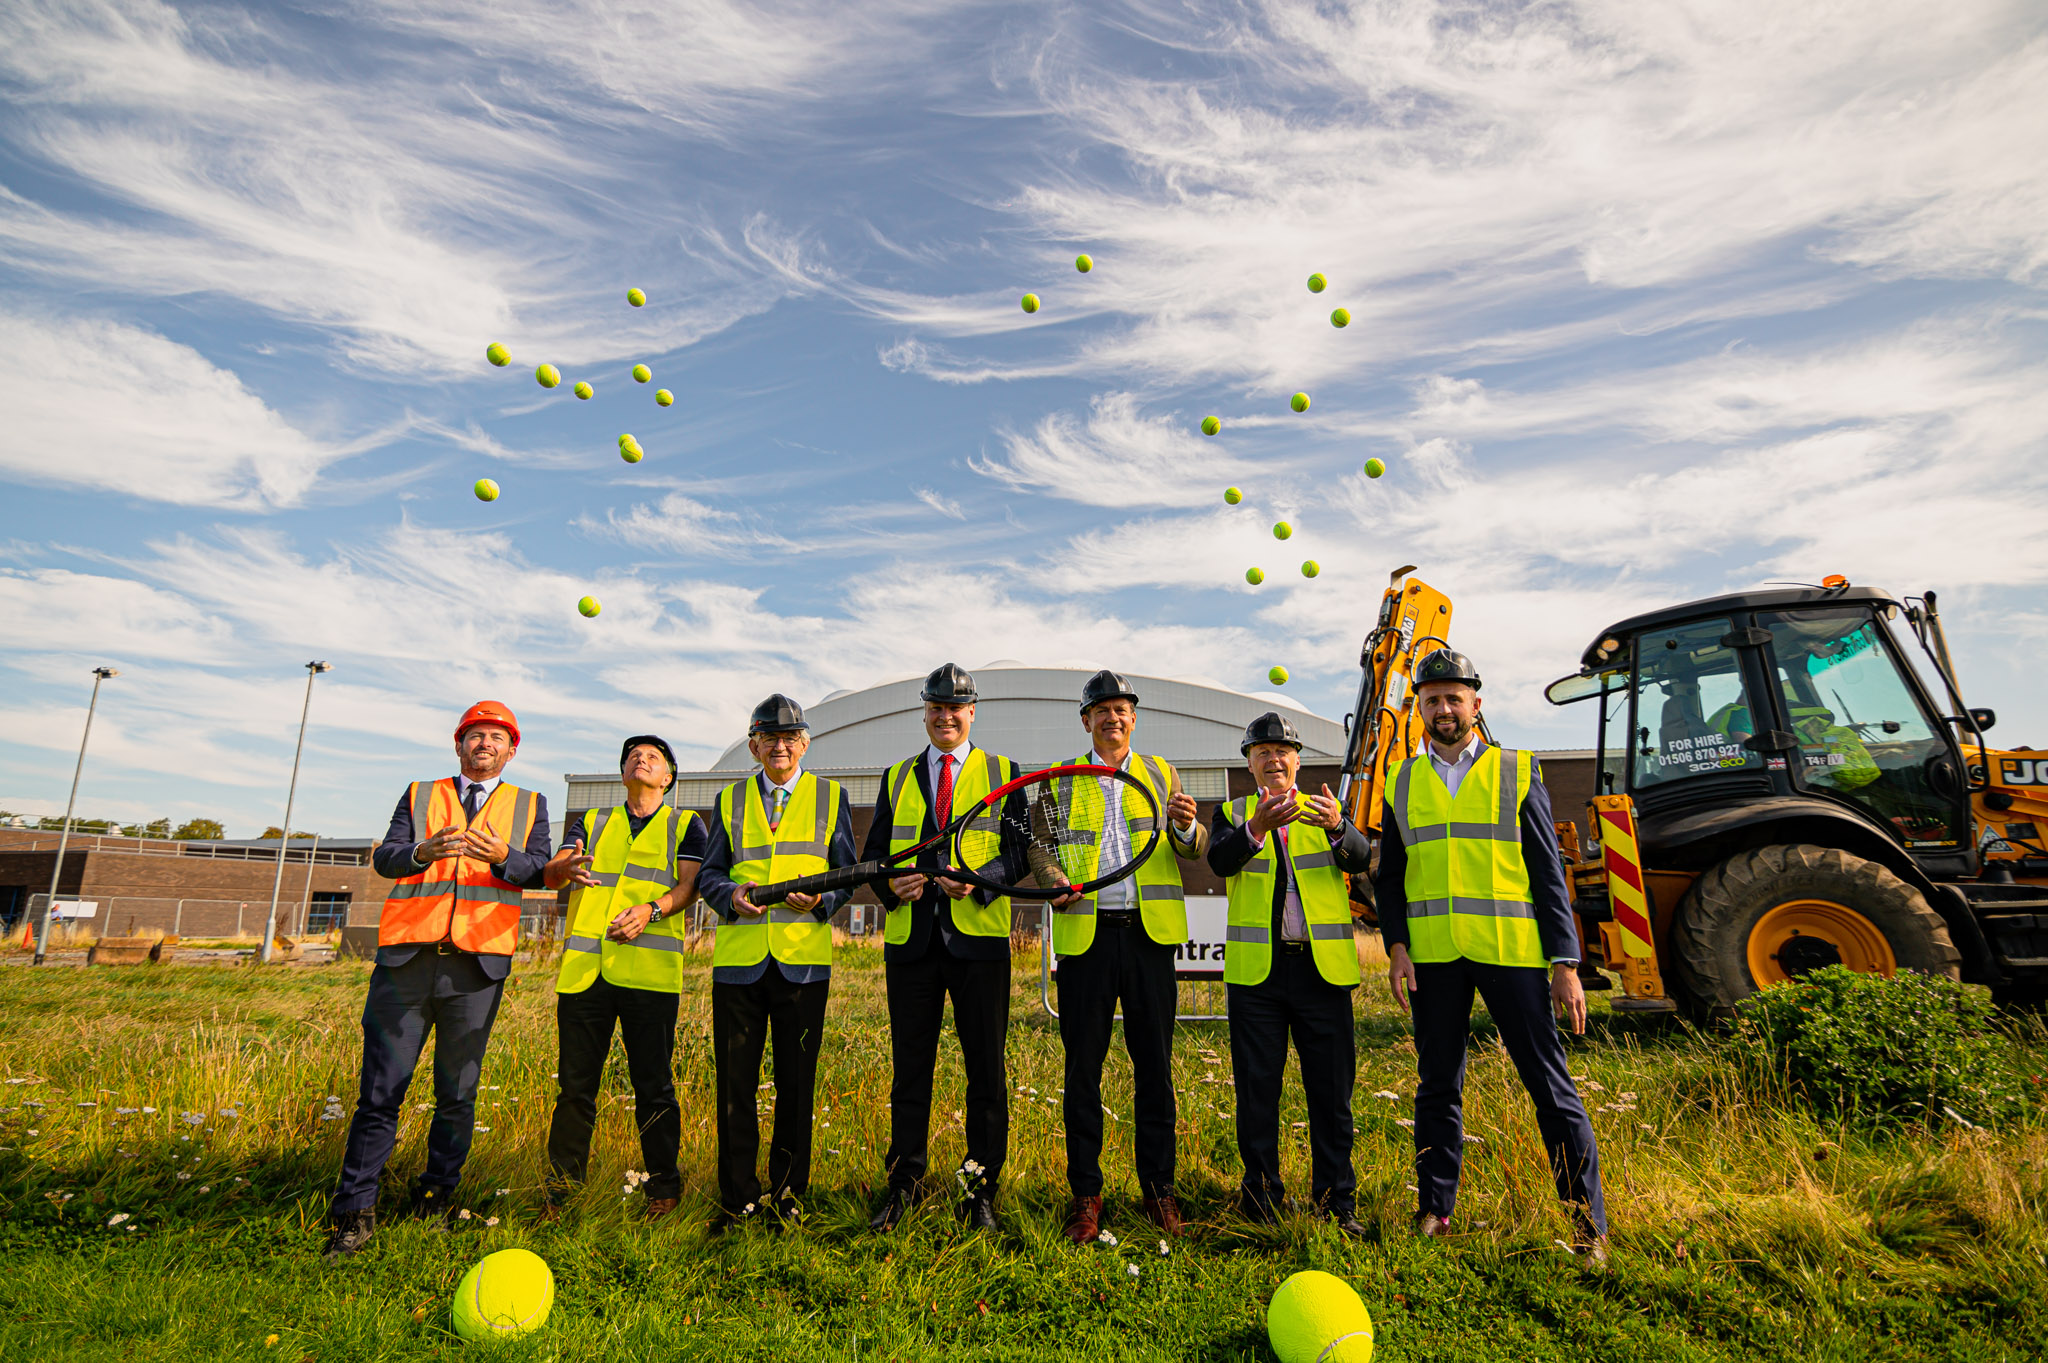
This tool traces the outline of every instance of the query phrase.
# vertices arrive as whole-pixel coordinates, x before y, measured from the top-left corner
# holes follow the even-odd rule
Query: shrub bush
[[[1831,965],[1756,994],[1739,1015],[1734,1043],[1748,1066],[1769,1072],[1822,1116],[1868,1127],[1908,1124],[1996,1126],[2014,1118],[2023,1110],[2023,1087],[2005,1038],[1995,1030],[1988,998],[1951,980],[1907,972],[1888,978]]]

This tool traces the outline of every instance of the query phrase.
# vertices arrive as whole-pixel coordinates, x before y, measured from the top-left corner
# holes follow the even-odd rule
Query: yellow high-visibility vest
[[[891,766],[884,779],[890,794],[892,818],[889,845],[891,856],[902,852],[921,841],[924,820],[929,808],[915,776],[915,767],[925,761],[924,752]],[[990,754],[976,746],[955,772],[952,800],[955,815],[983,799],[992,790],[1014,778],[1017,769],[1010,759]],[[982,906],[971,895],[951,901],[951,920],[962,933],[981,936],[1008,936],[1011,926],[1011,900],[1001,896]],[[960,839],[960,849],[969,869],[977,870],[1000,855],[999,810],[974,821]],[[905,903],[887,911],[884,939],[889,944],[907,943],[911,929],[912,905]]]
[[[680,914],[649,924],[632,942],[616,942],[606,936],[606,928],[621,910],[656,900],[676,886],[680,869],[675,852],[695,813],[663,805],[650,817],[637,837],[632,835],[627,807],[586,811],[583,820],[584,844],[594,859],[590,871],[600,885],[573,889],[569,901],[569,928],[557,981],[558,994],[586,991],[600,975],[613,985],[679,994],[683,975],[686,922]]]
[[[1175,770],[1164,758],[1144,757],[1132,752],[1128,761],[1128,773],[1147,787],[1157,801],[1158,817],[1141,812],[1143,803],[1133,798],[1121,801],[1124,820],[1134,849],[1157,827],[1161,830],[1161,843],[1134,876],[1141,919],[1149,936],[1157,942],[1179,945],[1188,937],[1185,896],[1178,860],[1170,844],[1172,836],[1166,812],[1167,800],[1176,788]],[[1085,952],[1094,940],[1099,897],[1092,893],[1067,909],[1054,912],[1054,949],[1060,956]],[[1094,806],[1092,828],[1085,823],[1073,831],[1095,835],[1082,880],[1094,877],[1098,863],[1104,806]],[[1099,759],[1092,752],[1071,760],[1070,764],[1099,764]]]
[[[1427,754],[1402,760],[1392,775],[1389,804],[1406,850],[1405,890],[1411,959],[1417,962],[1444,962],[1461,958],[1491,965],[1546,966],[1521,840],[1520,809],[1533,783],[1534,758],[1530,752],[1487,747],[1479,754],[1453,797]]]
[[[752,775],[723,789],[718,798],[717,812],[728,837],[734,862],[729,875],[735,885],[775,883],[828,870],[830,848],[837,824],[841,786],[804,770],[799,776],[778,829],[771,831],[758,780]],[[818,921],[811,912],[775,904],[761,917],[716,924],[713,967],[754,965],[769,957],[789,965],[829,965],[833,957],[831,925]]]
[[[1312,956],[1323,979],[1340,986],[1357,985],[1361,977],[1345,875],[1337,866],[1330,832],[1319,827],[1298,821],[1288,826],[1286,851],[1308,929]],[[1277,830],[1268,832],[1263,845],[1228,881],[1228,912],[1224,978],[1226,983],[1250,985],[1264,982],[1270,973],[1275,929],[1272,907],[1281,839]],[[1262,796],[1256,792],[1224,806],[1228,819],[1239,827],[1247,823]]]

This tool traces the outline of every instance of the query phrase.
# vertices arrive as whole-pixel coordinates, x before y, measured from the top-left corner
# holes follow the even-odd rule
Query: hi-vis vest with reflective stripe
[[[892,857],[919,843],[928,806],[914,771],[926,756],[922,752],[891,767],[884,778],[890,794],[892,821],[889,846]],[[975,746],[955,774],[951,805],[955,814],[982,800],[992,790],[1015,778],[1015,764],[1006,758],[990,754]],[[963,933],[982,936],[1008,936],[1011,925],[1011,900],[1000,896],[984,907],[971,895],[949,901],[953,924]],[[967,869],[978,870],[997,858],[1001,849],[999,811],[992,810],[977,818],[958,841]],[[907,902],[887,911],[884,941],[894,945],[909,941],[913,908]],[[936,849],[941,860],[951,855],[948,847]]]
[[[468,856],[437,859],[418,871],[394,882],[379,921],[379,946],[449,941],[458,949],[479,954],[510,955],[516,946],[523,891],[493,874],[488,864]],[[535,820],[536,796],[501,780],[472,821],[467,818],[453,777],[429,783],[412,783],[409,794],[415,841],[423,842],[443,829],[476,827],[503,839],[514,852],[524,849]]]
[[[1361,978],[1345,876],[1337,867],[1329,832],[1299,820],[1288,826],[1288,855],[1308,929],[1312,955],[1323,979],[1340,986],[1356,985]],[[1274,856],[1282,842],[1276,830],[1228,882],[1228,914],[1224,980],[1228,983],[1250,985],[1263,982],[1270,973],[1276,917],[1272,908],[1277,870]],[[1260,797],[1258,792],[1224,806],[1231,823],[1243,826],[1251,816]]]
[[[605,930],[621,910],[655,901],[675,887],[678,877],[677,848],[695,813],[663,805],[648,820],[637,837],[632,836],[628,809],[588,810],[583,817],[584,845],[594,858],[590,871],[600,886],[574,888],[569,900],[569,929],[557,982],[558,994],[586,991],[599,975],[613,985],[679,994],[683,973],[686,919],[680,914],[650,924],[631,942],[610,941]]]
[[[1134,877],[1141,919],[1149,937],[1158,942],[1177,945],[1188,940],[1185,894],[1165,812],[1167,801],[1175,787],[1174,768],[1163,759],[1142,757],[1134,752],[1128,758],[1128,772],[1152,791],[1157,803],[1161,841]],[[1091,893],[1069,908],[1053,913],[1054,950],[1068,956],[1086,951],[1094,940],[1099,897]],[[1122,802],[1122,810],[1133,850],[1140,845],[1156,825],[1153,815],[1142,813],[1142,802],[1132,798]],[[1080,826],[1073,831],[1094,834],[1094,854],[1088,858],[1086,880],[1096,873],[1101,844],[1101,826]],[[1070,764],[1098,764],[1100,759],[1092,752],[1070,760]],[[1094,817],[1099,825],[1101,805]]]
[[[1453,797],[1427,754],[1403,760],[1392,776],[1390,805],[1406,850],[1405,891],[1411,960],[1441,963],[1460,958],[1488,964],[1541,967],[1546,965],[1521,844],[1520,809],[1533,783],[1532,753],[1488,747],[1481,751]]]
[[[771,832],[758,778],[752,775],[720,792],[717,811],[732,848],[733,865],[729,875],[735,885],[776,883],[829,870],[829,853],[840,804],[840,785],[804,771],[799,776],[778,829]],[[773,905],[762,917],[717,923],[713,967],[755,965],[771,954],[779,962],[792,965],[830,964],[832,957],[832,929],[808,911]]]

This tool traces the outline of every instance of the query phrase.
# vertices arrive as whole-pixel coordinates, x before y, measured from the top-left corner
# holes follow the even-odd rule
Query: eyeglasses
[[[778,733],[757,735],[760,745],[767,749],[789,748],[793,749],[801,746],[807,742],[807,736],[800,733]]]

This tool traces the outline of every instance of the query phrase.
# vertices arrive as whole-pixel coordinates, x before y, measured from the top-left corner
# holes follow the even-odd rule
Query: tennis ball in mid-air
[[[1320,572],[1320,566],[1318,562],[1311,559],[1303,562],[1301,566],[1302,575],[1307,578],[1316,578]]]
[[[1310,292],[1319,294],[1325,290],[1328,281],[1324,275],[1319,272],[1310,275],[1307,281],[1307,286]]]
[[[559,385],[561,378],[559,372],[555,366],[544,363],[536,369],[535,376],[538,383],[545,388],[552,389]]]
[[[629,463],[639,463],[644,456],[644,449],[637,443],[620,447],[620,454],[622,459]]]
[[[1293,1274],[1275,1291],[1267,1311],[1268,1340],[1281,1363],[1369,1363],[1373,1350],[1373,1329],[1369,1313],[1356,1291],[1346,1281],[1326,1272],[1311,1270]],[[1286,681],[1285,670],[1276,666],[1269,675],[1276,684]]]
[[[1092,271],[1094,264],[1092,257],[1085,253],[1077,256],[1075,262],[1076,270],[1084,274]]]
[[[493,480],[485,478],[479,480],[475,483],[473,491],[478,500],[486,502],[495,501],[500,495],[499,485]]]
[[[663,407],[671,406],[674,401],[673,393],[669,390],[664,388],[656,391],[655,398],[657,404]]]
[[[584,617],[589,618],[597,616],[603,607],[595,597],[587,595],[579,600],[577,608]]]
[[[620,433],[617,439],[617,443],[622,447],[636,443],[636,436],[629,432]]]
[[[646,300],[646,295],[641,289],[634,287],[627,291],[627,300],[631,306],[638,307],[643,306]]]
[[[581,400],[588,400],[594,395],[594,388],[586,381],[578,381],[573,388],[574,395]]]
[[[511,1248],[488,1255],[471,1268],[458,1285],[451,1312],[455,1332],[464,1340],[507,1339],[527,1334],[543,1325],[552,1307],[556,1288],[548,1264],[529,1249]],[[585,615],[597,614],[597,602],[586,596],[581,604]]]
[[[1243,494],[1237,487],[1227,487],[1223,494],[1225,502],[1230,505],[1236,505],[1241,503]]]
[[[636,364],[631,371],[631,375],[636,382],[643,383],[649,382],[652,376],[650,368],[644,364]]]
[[[1036,294],[1026,293],[1021,300],[1022,310],[1027,313],[1034,313],[1039,310],[1040,300]]]
[[[1383,461],[1376,457],[1366,459],[1362,469],[1369,478],[1377,479],[1383,475],[1386,467]]]
[[[1275,538],[1283,541],[1291,538],[1293,531],[1291,524],[1285,521],[1281,521],[1274,524],[1272,531]]]
[[[1309,395],[1304,392],[1297,392],[1290,398],[1290,405],[1293,411],[1300,413],[1309,409],[1311,401]]]
[[[1247,569],[1245,576],[1246,581],[1252,585],[1260,585],[1265,579],[1265,575],[1259,567],[1255,566]]]
[[[1345,328],[1352,318],[1347,309],[1340,307],[1331,312],[1330,319],[1333,326],[1337,328]]]
[[[1289,674],[1284,667],[1277,665],[1269,669],[1267,676],[1270,683],[1276,685],[1284,685],[1289,679]]]
[[[1220,419],[1213,415],[1203,417],[1199,426],[1203,434],[1209,436],[1214,436],[1220,431],[1221,425]]]
[[[493,343],[487,347],[486,354],[488,360],[493,366],[503,367],[509,364],[511,357],[508,348],[501,343]]]

